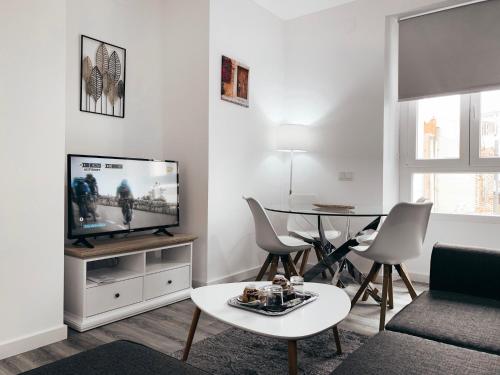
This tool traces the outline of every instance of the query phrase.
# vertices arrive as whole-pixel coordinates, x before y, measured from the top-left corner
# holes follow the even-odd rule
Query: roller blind
[[[488,0],[402,20],[399,23],[399,100],[406,100],[450,94],[478,91],[483,89],[500,87],[500,0]]]

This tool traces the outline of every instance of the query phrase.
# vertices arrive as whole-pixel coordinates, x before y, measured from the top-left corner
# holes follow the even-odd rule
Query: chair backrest
[[[294,214],[289,214],[287,220],[287,229],[289,232],[298,231],[305,231],[315,229],[317,228],[315,221],[317,217],[313,216],[307,217],[309,216]],[[303,206],[312,206],[313,203],[317,202],[317,196],[314,194],[291,194],[289,197],[289,205],[291,209],[296,208]]]
[[[266,212],[260,203],[255,199],[251,197],[247,197],[243,196],[243,197],[247,202],[249,206],[252,213],[255,225],[256,238],[256,242],[259,247],[265,250],[270,251],[277,249],[282,249],[283,245],[279,239]]]
[[[418,257],[421,252],[427,229],[429,219],[432,207],[432,202],[425,202],[423,203],[398,203],[392,209],[381,227],[379,232],[371,245],[366,251],[378,259],[389,264],[399,264],[406,260]]]

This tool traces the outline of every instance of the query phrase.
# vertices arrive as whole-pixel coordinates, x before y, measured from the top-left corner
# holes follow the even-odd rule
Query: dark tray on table
[[[246,304],[242,304],[238,299],[238,296],[230,298],[227,302],[230,306],[253,312],[259,314],[267,316],[281,316],[285,315],[306,305],[316,300],[320,296],[316,293],[308,291],[304,291],[303,293],[306,297],[302,302],[294,306],[285,309],[280,311],[269,310],[265,307],[261,306],[262,305],[253,307]]]

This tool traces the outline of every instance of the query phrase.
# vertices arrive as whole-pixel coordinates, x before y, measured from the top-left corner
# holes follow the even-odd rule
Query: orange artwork
[[[225,56],[222,56],[221,75],[221,99],[246,107],[249,106],[249,68],[238,62]]]

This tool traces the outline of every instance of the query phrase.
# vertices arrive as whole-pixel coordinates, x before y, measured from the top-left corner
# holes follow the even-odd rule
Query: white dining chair
[[[383,286],[379,330],[383,330],[385,326],[385,317],[387,305],[391,310],[393,306],[392,266],[396,269],[407,288],[413,300],[417,295],[403,263],[408,260],[418,257],[421,252],[427,229],[432,206],[432,202],[423,202],[421,203],[399,203],[394,206],[376,235],[372,233],[368,235],[357,237],[359,245],[350,247],[355,253],[374,262],[367,276],[351,302],[353,307],[369,284],[374,279],[383,265]]]
[[[317,216],[311,215],[289,214],[287,220],[287,228],[289,235],[295,237],[312,244],[314,241],[319,239],[319,234]],[[313,206],[313,204],[318,202],[317,196],[314,194],[308,194],[302,193],[300,194],[291,194],[289,197],[289,205],[290,209],[299,208],[309,208]],[[321,218],[324,229],[324,233],[327,240],[331,242],[340,237],[341,232],[335,229],[328,218]],[[302,256],[302,260],[299,273],[303,275],[311,249],[307,249],[306,251],[298,252],[294,259],[294,264],[297,266]],[[315,249],[318,261],[322,260],[322,255]]]
[[[269,253],[264,263],[257,276],[256,281],[261,280],[270,265],[269,280],[273,279],[277,272],[278,264],[281,259],[287,277],[299,274],[291,258],[291,253],[307,250],[311,248],[311,244],[291,236],[278,236],[266,212],[260,203],[255,198],[245,197],[242,198],[246,200],[252,213],[255,225],[256,242],[259,247]]]

